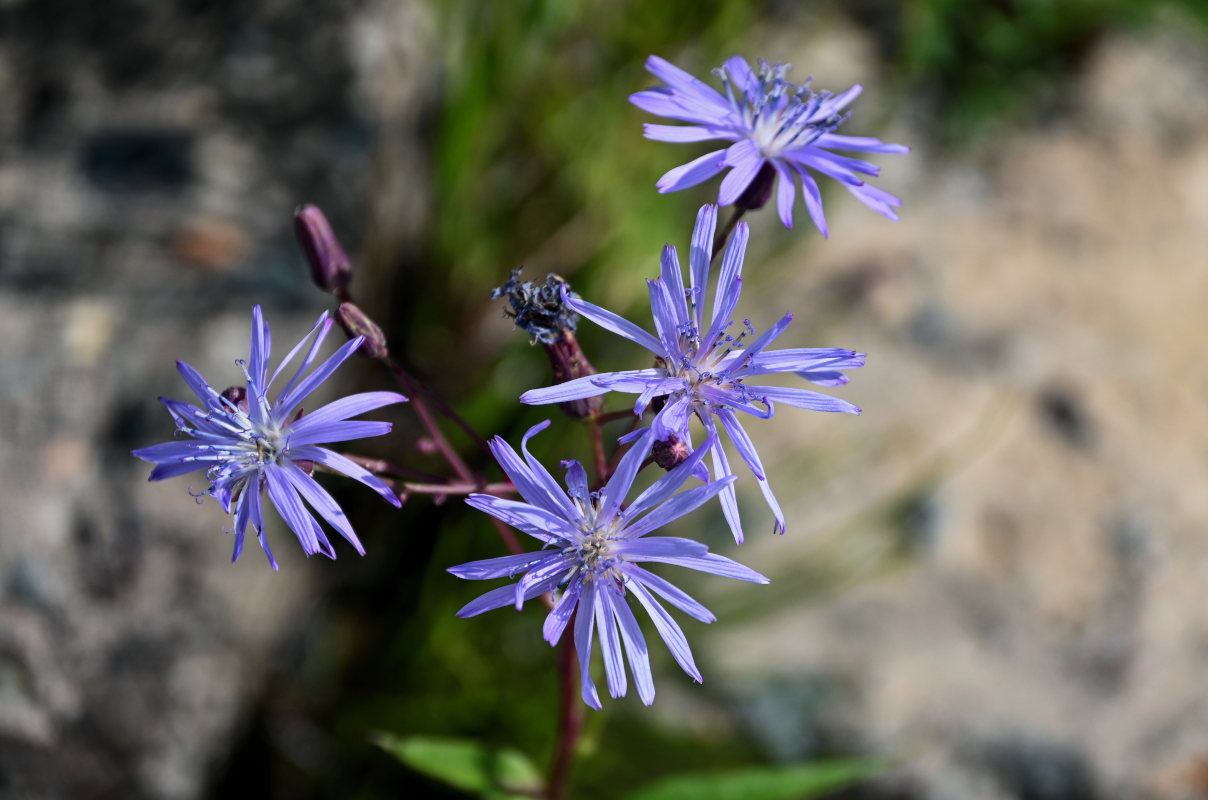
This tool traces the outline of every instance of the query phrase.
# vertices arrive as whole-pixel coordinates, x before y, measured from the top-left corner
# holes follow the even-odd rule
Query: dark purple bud
[[[769,201],[775,183],[776,173],[770,162],[765,161],[763,166],[748,186],[735,201],[736,208],[748,210],[759,210]]]
[[[553,370],[553,384],[558,384],[578,378],[596,374],[596,371],[580,348],[573,332],[569,330],[564,330],[561,337],[550,342],[542,342]],[[598,413],[602,405],[602,397],[597,396],[559,403],[560,408],[570,417],[580,419],[590,417]]]
[[[380,327],[365,315],[361,309],[351,302],[345,302],[340,304],[336,314],[336,319],[350,339],[360,336],[364,337],[364,341],[359,349],[361,354],[371,358],[382,358],[388,355],[388,349],[385,336]]]
[[[307,257],[314,282],[323,291],[338,293],[346,287],[351,277],[351,265],[323,212],[316,206],[308,204],[297,208],[294,213],[294,223],[296,236]]]
[[[687,444],[680,439],[675,433],[671,433],[667,439],[654,442],[651,451],[651,457],[658,466],[666,470],[670,470],[688,458],[691,453]]]
[[[245,411],[247,410],[247,392],[244,386],[235,385],[227,388],[220,395],[234,406]]]

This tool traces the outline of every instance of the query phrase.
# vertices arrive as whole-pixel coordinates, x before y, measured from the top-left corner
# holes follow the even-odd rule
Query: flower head
[[[866,161],[836,154],[832,150],[881,153],[906,153],[908,148],[869,137],[852,137],[834,133],[849,116],[843,111],[863,89],[858,84],[839,94],[812,91],[809,80],[799,86],[787,80],[788,65],[760,62],[758,73],[741,57],[730,57],[718,71],[725,95],[661,58],[650,55],[645,68],[666,85],[632,94],[629,101],[650,113],[691,124],[686,126],[645,124],[645,137],[667,142],[694,142],[720,139],[734,142],[726,149],[716,150],[666,173],[657,184],[661,193],[692,187],[731,167],[720,187],[718,201],[723,206],[735,203],[747,208],[762,207],[776,178],[778,212],[785,225],[791,228],[796,178],[801,181],[804,203],[816,226],[826,237],[827,231],[820,191],[810,170],[835,178],[864,204],[894,221],[899,199],[864,182],[862,176],[877,176],[880,168]]]
[[[654,689],[646,642],[627,598],[634,597],[645,610],[679,665],[698,682],[702,680],[683,633],[658,597],[704,623],[716,619],[707,609],[678,588],[640,565],[651,562],[665,563],[741,580],[767,584],[767,578],[689,539],[646,535],[704,504],[730,483],[728,479],[677,493],[703,455],[704,448],[659,479],[623,508],[639,468],[650,452],[652,439],[647,431],[622,458],[614,475],[599,492],[590,492],[586,472],[577,460],[566,461],[566,491],[528,451],[527,441],[550,424],[546,421],[528,430],[521,443],[523,458],[499,436],[490,443],[492,452],[523,498],[523,502],[486,495],[471,495],[466,502],[542,542],[543,550],[472,562],[448,570],[459,577],[478,580],[524,575],[518,582],[488,591],[459,610],[458,616],[468,617],[513,603],[519,610],[524,601],[552,591],[558,596],[544,623],[544,639],[555,646],[572,619],[581,672],[581,691],[584,702],[597,709],[602,708],[590,671],[593,638],[599,638],[609,690],[613,698],[625,695],[628,683],[622,659],[622,642],[641,700],[648,705],[653,701]]]
[[[320,445],[389,433],[391,423],[351,420],[356,415],[407,399],[395,392],[369,392],[341,398],[304,415],[300,405],[363,341],[355,337],[305,377],[333,323],[324,311],[313,330],[288,355],[269,378],[270,331],[259,306],[254,307],[250,358],[237,362],[246,376],[246,389],[236,386],[219,394],[188,363],[176,362],[179,372],[200,401],[201,405],[160,397],[177,424],[177,433],[190,438],[133,450],[134,456],[157,465],[149,476],[152,481],[204,470],[211,485],[196,497],[213,496],[228,514],[234,513],[234,560],[241,554],[247,525],[251,523],[274,570],[278,567],[265,539],[261,496],[264,491],[309,555],[321,553],[335,559],[335,550],[305,502],[363,554],[364,550],[338,504],[308,473],[315,462],[360,481],[398,507],[401,502],[385,483],[347,458]],[[272,382],[313,337],[299,368],[272,402],[267,395]]]
[[[657,397],[664,400],[651,425],[655,439],[666,442],[673,434],[690,445],[689,421],[692,416],[699,418],[709,436],[715,436],[720,425],[754,475],[773,513],[777,532],[784,532],[785,520],[768,483],[759,457],[736,412],[766,419],[773,415],[776,403],[813,410],[860,413],[852,403],[810,390],[747,384],[747,380],[763,374],[792,373],[820,386],[844,385],[849,379],[840,371],[863,366],[865,355],[840,348],[767,350],[794,319],[790,312],[759,335],[748,318],[737,332],[732,319],[741,293],[743,260],[748,237],[747,224],[739,222],[724,251],[708,324],[705,320],[705,296],[709,279],[712,243],[716,224],[716,206],[706,205],[698,213],[690,255],[689,286],[685,288],[676,250],[671,244],[663,249],[660,278],[648,282],[656,336],[620,316],[585,301],[567,297],[566,302],[578,314],[648,349],[655,356],[654,368],[599,374],[522,394],[522,402],[533,404],[560,402],[617,391],[639,394],[634,411],[640,417]],[[744,540],[733,488],[727,484],[721,493],[722,506],[737,542]],[[723,449],[715,446],[712,458],[715,477],[724,478],[733,474]]]

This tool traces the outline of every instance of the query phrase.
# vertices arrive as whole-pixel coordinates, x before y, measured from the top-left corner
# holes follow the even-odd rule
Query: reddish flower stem
[[[558,729],[555,752],[547,785],[546,800],[565,800],[577,742],[583,726],[583,707],[576,696],[575,687],[575,677],[578,670],[578,661],[573,635],[577,609],[564,631],[559,651],[558,667],[560,675]]]
[[[597,485],[601,487],[606,484],[611,474],[608,458],[605,451],[602,430],[598,420],[595,416],[587,419],[589,435],[591,439],[594,461],[594,466],[597,478]]]

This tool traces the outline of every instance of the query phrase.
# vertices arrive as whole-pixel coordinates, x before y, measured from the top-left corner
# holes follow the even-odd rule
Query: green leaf
[[[539,773],[525,755],[515,749],[494,747],[472,740],[416,736],[401,737],[386,733],[377,733],[370,738],[373,742],[409,768],[455,788],[491,800],[513,800],[532,797],[542,790],[542,781]]]
[[[626,796],[625,800],[747,800],[754,797],[763,800],[806,800],[820,797],[876,775],[885,765],[882,760],[852,759],[810,763],[790,766],[749,768],[723,772],[693,773],[667,777]]]

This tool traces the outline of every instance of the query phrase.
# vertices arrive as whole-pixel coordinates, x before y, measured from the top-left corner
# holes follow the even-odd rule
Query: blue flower
[[[581,672],[582,700],[597,710],[602,707],[590,672],[593,636],[599,639],[611,697],[625,696],[628,681],[622,660],[622,642],[641,700],[649,706],[655,695],[646,642],[627,599],[633,596],[646,611],[678,664],[698,682],[702,680],[682,631],[658,598],[706,624],[716,619],[702,604],[640,564],[653,562],[671,564],[726,577],[766,584],[767,578],[689,539],[646,535],[704,504],[730,483],[718,481],[676,494],[704,453],[704,447],[625,505],[625,499],[652,445],[651,434],[643,434],[621,460],[615,474],[599,492],[590,492],[584,467],[576,460],[565,461],[567,492],[528,451],[527,441],[550,424],[548,420],[528,430],[521,443],[523,458],[499,436],[490,443],[491,450],[525,502],[475,494],[466,502],[544,543],[540,551],[472,562],[448,569],[459,577],[477,580],[524,575],[518,582],[488,591],[458,611],[463,618],[512,604],[521,609],[523,602],[552,590],[558,597],[544,623],[544,639],[555,646],[572,619]]]
[[[869,137],[852,137],[834,133],[848,116],[843,110],[863,91],[859,84],[837,95],[810,90],[809,81],[800,86],[785,79],[789,66],[762,62],[756,74],[742,57],[732,57],[717,71],[725,91],[724,95],[658,56],[649,56],[645,68],[667,85],[632,94],[629,101],[647,112],[692,124],[684,126],[645,124],[645,137],[668,142],[694,142],[720,139],[735,142],[726,149],[713,151],[666,173],[657,184],[661,193],[692,187],[731,167],[720,187],[718,201],[723,206],[737,202],[749,188],[760,197],[744,206],[757,209],[766,200],[773,178],[778,179],[777,202],[780,217],[786,226],[792,228],[792,210],[795,200],[795,177],[801,181],[805,206],[822,235],[828,235],[819,188],[809,169],[836,179],[865,205],[895,221],[899,199],[864,182],[861,176],[878,176],[879,168],[870,162],[830,152],[834,150],[880,153],[906,153],[908,148]]]
[[[233,562],[241,555],[246,527],[251,523],[274,570],[278,566],[265,539],[261,496],[264,491],[299,540],[308,556],[318,552],[335,559],[335,550],[304,501],[364,555],[364,549],[335,500],[308,474],[316,462],[368,485],[397,508],[401,502],[385,483],[347,458],[320,445],[385,434],[391,430],[391,423],[351,420],[356,415],[407,399],[395,392],[369,392],[341,398],[304,415],[299,405],[362,344],[362,336],[351,340],[305,377],[333,323],[324,312],[311,332],[286,357],[271,377],[267,375],[271,333],[258,305],[254,308],[249,361],[237,361],[246,376],[246,391],[237,386],[219,394],[188,363],[176,362],[179,371],[202,405],[160,397],[177,424],[177,433],[191,438],[134,450],[132,455],[156,465],[149,478],[155,481],[205,469],[210,486],[196,497],[213,496],[228,514],[235,513]],[[269,386],[313,337],[300,366],[273,402],[268,399]]]
[[[840,386],[849,380],[841,371],[863,366],[865,354],[839,348],[767,350],[794,318],[790,312],[757,337],[749,319],[736,336],[729,333],[742,285],[741,271],[749,233],[746,224],[739,222],[724,251],[708,327],[703,320],[717,208],[706,204],[698,213],[690,253],[690,284],[685,288],[676,250],[671,244],[663,248],[660,278],[647,282],[657,337],[620,316],[585,301],[564,295],[566,305],[582,316],[650,350],[656,358],[654,368],[597,374],[524,393],[520,401],[531,404],[562,402],[617,391],[639,394],[634,410],[640,417],[657,397],[664,403],[651,424],[655,439],[665,442],[673,434],[691,446],[688,424],[692,414],[701,420],[709,437],[716,436],[719,423],[756,478],[775,519],[775,532],[784,532],[785,518],[768,484],[759,456],[735,412],[741,412],[760,418],[771,418],[776,402],[809,410],[860,413],[853,404],[811,390],[746,384],[747,379],[763,374],[792,373],[820,386]],[[734,490],[727,482],[720,495],[724,512],[737,542],[744,540]],[[725,478],[733,473],[720,445],[711,451],[715,477]]]

